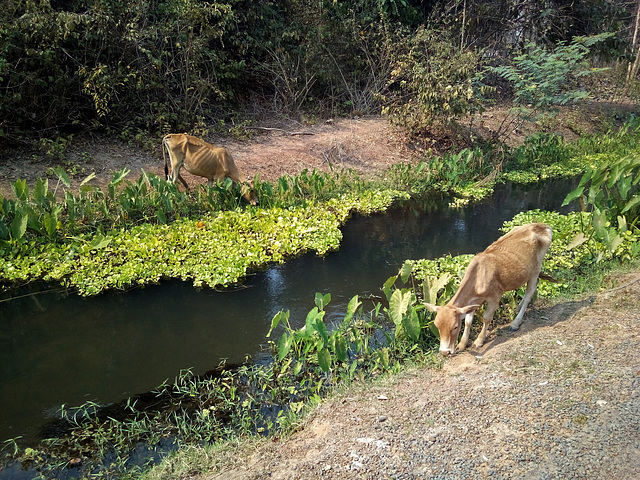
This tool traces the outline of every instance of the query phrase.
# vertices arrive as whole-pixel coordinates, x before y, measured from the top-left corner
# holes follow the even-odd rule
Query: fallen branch
[[[287,135],[293,136],[298,135],[315,135],[315,133],[306,131],[292,132],[284,130],[284,129],[268,127],[253,127],[249,126],[244,128],[249,129],[256,129],[268,131],[278,131],[282,132]]]
[[[630,286],[636,283],[640,282],[640,278],[637,279],[632,281],[624,285],[620,286],[610,289],[605,292],[605,297],[608,297],[613,293],[619,290],[621,290]]]

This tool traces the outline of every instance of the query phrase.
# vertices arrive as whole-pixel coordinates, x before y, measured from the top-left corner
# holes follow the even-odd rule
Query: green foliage
[[[273,318],[267,338],[279,331],[278,341],[269,341],[274,361],[268,364],[245,365],[234,371],[222,369],[213,376],[199,377],[185,370],[171,383],[166,381],[154,391],[153,408],[138,406],[138,399],[129,399],[123,409],[128,415],[117,419],[107,414],[93,402],[74,408],[62,407],[60,416],[67,421],[72,433],[61,438],[49,440],[37,449],[27,449],[19,456],[19,445],[13,444],[14,455],[30,461],[55,477],[57,468],[67,462],[69,451],[83,451],[83,465],[95,475],[102,471],[101,460],[108,454],[123,458],[142,441],[151,449],[164,438],[171,437],[178,446],[210,444],[242,435],[284,433],[294,428],[302,414],[335,386],[396,369],[405,361],[420,357],[436,347],[438,332],[421,302],[444,303],[453,295],[472,255],[448,256],[433,260],[408,260],[382,287],[389,307],[379,304],[367,315],[358,296],[351,298],[342,320],[331,325],[325,323],[325,309],[332,299],[330,294],[315,293],[315,304],[299,327],[293,327],[289,311],[280,311]],[[535,210],[521,213],[502,227],[505,232],[517,225],[538,221],[549,223],[554,231],[554,239],[544,264],[544,271],[561,280],[560,284],[540,282],[537,292],[544,297],[555,296],[575,287],[593,260],[594,239],[577,244],[572,241],[589,219],[589,213],[576,212],[569,215]],[[517,297],[524,293],[520,290],[506,294],[497,317],[512,316]],[[108,469],[124,474],[130,471],[126,462],[112,462]],[[392,322],[393,335],[388,334],[384,323],[378,321],[382,310]],[[640,233],[635,232],[626,240],[628,248],[638,244]]]
[[[395,165],[375,179],[366,181],[349,171],[305,172],[296,177],[285,176],[275,184],[254,179],[261,208],[247,209],[237,187],[228,182],[181,193],[176,186],[145,172],[134,182],[125,179],[126,171],[116,172],[105,191],[90,184],[91,175],[83,181],[75,193],[70,190],[70,178],[59,166],[53,170],[58,184],[51,190],[47,179],[38,180],[32,189],[21,179],[12,185],[15,198],[0,198],[0,275],[5,284],[45,279],[60,281],[78,288],[83,294],[95,294],[107,288],[121,288],[171,277],[191,280],[197,285],[228,285],[238,281],[249,272],[308,250],[323,254],[339,245],[339,227],[355,212],[363,214],[385,211],[394,201],[415,196],[435,205],[454,194],[449,203],[455,207],[486,196],[492,190],[494,182],[480,188],[474,183],[486,173],[484,154],[478,150],[464,150],[459,153],[412,165]],[[604,175],[604,165],[615,165],[621,193],[631,202],[635,190],[626,185],[636,177],[625,174],[625,160],[619,160],[619,156],[634,149],[638,138],[638,122],[634,120],[618,132],[591,138],[572,148],[555,137],[539,136],[527,141],[524,148],[518,150],[511,166],[533,165],[532,170],[508,170],[494,180],[528,183],[541,179],[573,176],[589,168]],[[636,211],[631,209],[622,213],[622,205],[606,227],[620,229],[622,234],[633,236],[634,220],[627,215]],[[599,229],[600,238],[635,255],[618,237],[626,237]],[[225,241],[215,246],[205,233],[212,225],[224,231]],[[233,252],[245,248],[252,253],[241,260],[242,254],[217,254],[221,245]],[[180,255],[172,256],[156,246],[158,239]],[[612,153],[590,154],[590,147],[600,152],[604,144]],[[547,164],[547,156],[561,162]],[[92,269],[102,275],[86,275]],[[567,158],[572,150],[579,156]],[[618,222],[617,216],[625,217],[623,224]],[[612,256],[602,251],[602,259]],[[205,266],[197,266],[202,258]],[[260,238],[257,245],[251,238]],[[303,226],[307,221],[314,227]]]
[[[531,210],[517,215],[510,221],[505,222],[502,231],[506,233],[516,226],[536,222],[545,222],[553,228],[553,240],[543,265],[544,272],[559,280],[557,284],[545,281],[538,282],[537,295],[550,298],[571,293],[580,293],[585,284],[576,280],[589,273],[599,260],[627,261],[640,256],[640,229],[618,229],[619,237],[613,247],[603,236],[594,234],[590,226],[591,214],[576,211],[567,215],[537,210]],[[395,326],[395,339],[400,345],[413,344],[424,344],[438,339],[438,332],[433,323],[434,316],[423,308],[422,301],[438,305],[445,304],[454,294],[473,255],[462,255],[454,257],[447,255],[436,259],[407,260],[401,268],[399,274],[388,279],[382,289],[390,305],[385,311]],[[516,298],[524,296],[524,286],[517,290],[505,293],[497,317],[513,318],[517,303]],[[410,287],[395,287],[398,281]],[[586,226],[592,234],[584,235]]]
[[[201,2],[194,0],[168,0],[163,2],[6,0],[0,24],[0,137],[17,143],[27,137],[49,154],[57,156],[73,133],[101,128],[130,139],[144,132],[203,131],[216,124],[238,125],[239,111],[258,106],[292,115],[304,111],[333,115],[377,112],[386,105],[393,119],[417,132],[449,122],[480,107],[484,90],[474,79],[480,54],[489,37],[494,52],[513,46],[514,37],[483,30],[489,25],[512,22],[513,8],[500,9],[497,18],[486,18],[495,6],[465,4],[463,16],[459,3],[445,8],[439,2],[428,4],[408,0],[300,1],[291,2],[232,0]],[[548,81],[539,83],[551,97],[555,90],[546,88],[574,66],[578,68],[585,49],[593,47],[594,37],[582,37],[580,42],[563,43],[545,59],[545,52],[532,47],[529,57],[517,59],[518,81],[550,73]],[[599,10],[596,6],[583,9],[613,20],[607,31],[627,31],[622,21],[624,8]],[[580,31],[568,14],[551,16],[560,22],[553,30],[553,41],[563,32],[591,34],[590,28]],[[627,40],[622,34],[607,39],[610,52],[621,52]],[[547,38],[549,15],[541,16],[538,38]],[[538,93],[527,88],[522,101]],[[575,5],[565,12],[584,11]]]
[[[432,268],[433,276],[424,275],[424,268],[432,262],[427,260],[416,261],[408,260],[402,265],[398,274],[389,278],[382,288],[389,305],[384,311],[395,326],[394,340],[398,355],[402,356],[416,345],[420,345],[427,349],[431,348],[438,337],[437,329],[429,319],[429,315],[421,301],[435,301],[448,293],[453,287],[455,278],[446,269]],[[453,265],[450,257],[436,260],[449,268]],[[396,287],[398,282],[409,287]]]
[[[582,135],[575,144],[576,154],[595,158],[590,163],[597,165],[607,160],[601,159],[602,154],[608,157],[617,157],[635,153],[640,146],[640,118],[632,114],[630,119],[623,124],[620,128],[613,129],[603,134],[592,134]]]
[[[531,108],[535,111],[548,111],[552,106],[574,103],[587,97],[588,93],[580,89],[573,88],[577,78],[594,72],[588,65],[586,61],[591,46],[612,36],[612,34],[607,33],[591,37],[575,37],[571,43],[559,42],[552,52],[543,47],[530,43],[525,46],[525,53],[515,57],[511,65],[504,65],[496,67],[490,67],[489,71],[503,77],[512,82],[514,90],[514,100],[517,106],[527,109]]]
[[[556,134],[552,134],[541,132],[528,136],[525,140],[524,144],[516,150],[512,156],[510,161],[514,163],[518,168],[525,169],[539,168],[543,166],[563,164],[569,161],[573,153],[573,149],[569,144],[565,143],[562,137]],[[507,164],[506,168],[510,168]]]
[[[249,273],[267,265],[311,250],[321,255],[338,248],[341,238],[340,227],[354,211],[365,214],[386,210],[394,201],[407,195],[396,191],[367,191],[344,193],[324,189],[323,176],[306,174],[290,181],[301,189],[292,197],[271,192],[271,196],[266,195],[268,184],[256,183],[265,204],[286,206],[240,208],[241,196],[231,182],[203,188],[191,195],[177,190],[176,186],[146,172],[135,182],[125,181],[126,169],[115,173],[105,192],[84,182],[77,194],[65,190],[62,202],[56,202],[56,193],[47,189],[48,181],[39,180],[32,193],[24,181],[16,181],[13,186],[16,199],[0,199],[0,277],[5,283],[52,280],[74,287],[83,295],[93,295],[110,288],[123,289],[140,284],[153,283],[169,277],[190,280],[197,286],[228,286],[239,281]],[[68,187],[69,179],[61,169],[56,169],[60,182]],[[316,195],[327,199],[321,203],[308,199]]]
[[[574,241],[576,244],[585,243],[593,239],[606,245],[606,251],[598,250],[598,259],[607,258],[611,256],[633,258],[640,252],[640,247],[633,243],[640,232],[638,221],[640,214],[640,194],[638,185],[640,184],[640,158],[637,154],[624,157],[593,167],[589,167],[582,177],[579,186],[566,197],[563,205],[579,198],[582,210],[590,212],[590,222],[583,225],[583,229]]]
[[[512,109],[513,119],[504,123],[502,130],[496,136],[508,136],[507,132],[511,130],[514,122],[535,121],[552,114],[557,106],[575,103],[588,97],[589,93],[577,86],[580,77],[593,73],[598,70],[589,67],[587,59],[592,46],[609,38],[612,34],[604,33],[589,37],[575,37],[569,44],[561,40],[551,52],[546,47],[530,43],[525,46],[523,53],[513,58],[511,64],[488,67],[486,73],[492,73],[509,81],[513,90],[513,101],[516,106]]]
[[[0,98],[0,104],[6,120],[2,125],[4,135],[13,138],[31,129],[56,136],[63,130],[102,126],[139,128],[163,131],[169,128],[182,130],[200,123],[215,105],[228,101],[246,85],[242,74],[246,67],[246,57],[269,37],[268,27],[276,15],[274,2],[261,2],[259,6],[250,7],[243,1],[217,2],[178,1],[158,2],[95,1],[83,2],[68,2],[61,8],[57,2],[44,1],[10,2],[0,21],[0,85],[4,93]],[[251,36],[238,31],[238,21],[251,32]]]
[[[434,127],[448,125],[461,116],[480,110],[481,106],[480,93],[487,89],[479,84],[475,78],[479,57],[475,52],[462,50],[447,39],[446,34],[420,27],[415,34],[406,40],[401,51],[397,52],[396,59],[390,78],[390,85],[398,90],[398,94],[389,93],[387,97],[382,98],[387,105],[382,112],[389,115],[391,121],[406,128],[413,134],[423,133]]]
[[[25,1],[8,0],[0,24],[0,106],[3,112],[0,136],[14,141],[33,134],[44,150],[55,153],[69,133],[103,127],[129,138],[141,131],[163,132],[207,129],[211,123],[228,122],[228,112],[241,110],[244,105],[267,104],[290,115],[304,109],[316,111],[323,109],[331,114],[376,111],[375,93],[384,91],[391,63],[389,39],[400,23],[412,24],[420,19],[420,13],[407,2],[392,0],[384,2],[361,0],[354,2],[289,2],[233,0],[202,2],[191,0],[170,0],[163,2],[141,2],[89,0],[85,2]]]
[[[152,450],[165,439],[170,437],[176,446],[204,445],[248,435],[280,434],[292,428],[307,409],[316,403],[334,387],[387,371],[397,362],[389,348],[380,344],[379,339],[384,333],[382,326],[374,321],[380,307],[368,314],[364,312],[358,295],[350,299],[343,319],[334,325],[325,325],[325,308],[331,299],[331,295],[317,293],[315,299],[316,305],[308,314],[302,328],[292,328],[288,312],[280,312],[274,316],[268,338],[277,330],[283,331],[277,343],[269,341],[274,357],[273,362],[266,364],[247,364],[233,370],[222,367],[209,376],[196,376],[189,370],[181,371],[173,382],[166,381],[151,392],[152,397],[131,398],[119,406],[119,415],[113,415],[113,409],[105,409],[93,402],[76,407],[62,406],[59,413],[70,434],[50,439],[38,446],[38,450],[28,449],[20,456],[18,444],[13,443],[14,456],[29,460],[48,478],[55,478],[59,468],[68,462],[68,452],[82,452],[83,460],[82,471],[95,476],[107,472],[121,476],[131,472],[131,465],[125,461],[105,461],[107,457],[127,459],[132,450],[145,446]]]
[[[306,376],[310,381],[318,381],[327,373],[331,372],[336,378],[351,379],[363,358],[371,354],[371,348],[369,334],[365,332],[375,325],[352,321],[359,310],[358,318],[362,318],[361,303],[357,296],[353,297],[347,307],[346,315],[340,325],[330,331],[324,321],[324,307],[329,303],[331,296],[316,293],[316,306],[308,313],[304,327],[294,330],[289,321],[289,311],[281,311],[274,316],[267,336],[268,338],[279,325],[285,329],[276,345],[272,343],[280,370],[280,376],[289,373]]]
[[[436,158],[431,161],[432,168],[438,172],[437,178],[442,182],[449,187],[456,187],[473,180],[477,178],[479,173],[483,173],[483,162],[484,156],[480,149],[477,148],[473,149],[464,149],[457,153],[448,153],[439,158]]]

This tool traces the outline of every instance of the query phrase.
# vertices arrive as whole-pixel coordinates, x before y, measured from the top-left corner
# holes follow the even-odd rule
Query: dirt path
[[[258,134],[248,140],[235,140],[229,137],[206,137],[208,142],[228,148],[241,172],[250,177],[259,174],[262,180],[274,182],[283,175],[296,175],[305,170],[352,169],[365,176],[382,170],[393,164],[412,161],[414,154],[414,148],[400,131],[389,124],[386,118],[378,117],[346,119],[320,123],[313,126],[292,126],[290,130],[277,129],[257,130]],[[131,144],[114,139],[86,138],[74,142],[65,154],[65,161],[53,161],[30,152],[9,151],[0,165],[0,193],[6,196],[12,194],[10,184],[18,179],[25,179],[32,184],[39,177],[49,176],[51,189],[55,186],[55,176],[48,172],[52,166],[59,165],[74,175],[72,185],[77,186],[89,173],[96,173],[96,178],[90,183],[103,187],[113,178],[113,172],[126,168],[131,171],[127,178],[132,181],[138,178],[142,169],[164,177],[163,159],[160,138],[155,150],[150,152]],[[207,181],[183,171],[182,175],[191,187]]]
[[[442,371],[415,369],[366,387],[356,387],[341,396],[323,402],[300,431],[285,441],[263,442],[254,452],[232,452],[215,473],[202,476],[197,480],[282,479],[584,479],[640,479],[640,272],[615,279],[616,284],[627,286],[578,301],[545,306],[539,301],[535,309],[529,309],[520,332],[495,336],[479,351],[467,351],[447,361]]]

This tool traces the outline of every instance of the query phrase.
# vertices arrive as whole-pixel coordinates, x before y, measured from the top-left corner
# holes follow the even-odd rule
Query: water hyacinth
[[[174,278],[190,281],[196,286],[218,287],[233,285],[250,273],[272,263],[280,263],[289,257],[310,251],[322,256],[338,248],[343,237],[339,228],[354,211],[366,214],[385,209],[401,196],[400,192],[386,191],[357,196],[347,195],[323,203],[287,208],[272,207],[268,209],[250,208],[208,213],[196,219],[182,218],[167,224],[146,223],[125,229],[113,230],[107,234],[84,234],[71,238],[69,242],[40,244],[34,242],[24,243],[18,255],[0,258],[0,275],[6,280],[23,282],[39,279],[59,281],[64,285],[75,288],[83,295],[95,295],[107,289],[125,289],[132,286],[158,282],[163,279]]]

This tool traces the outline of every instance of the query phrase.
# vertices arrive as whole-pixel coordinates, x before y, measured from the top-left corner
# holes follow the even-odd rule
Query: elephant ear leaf
[[[401,326],[403,317],[407,311],[411,300],[411,291],[407,290],[395,290],[391,296],[389,310],[391,319],[393,320],[396,326]]]
[[[582,195],[584,191],[584,186],[579,186],[574,190],[567,195],[564,200],[561,206],[565,206],[569,204],[576,199],[582,196]]]
[[[335,344],[335,350],[337,359],[342,362],[346,362],[348,359],[347,345],[346,341],[344,337],[337,337]]]
[[[589,240],[590,239],[586,236],[585,236],[583,232],[579,232],[567,246],[567,250],[570,250],[575,248],[583,244]]]
[[[322,311],[331,300],[331,295],[332,294],[328,293],[324,295],[322,293],[316,292],[315,297],[315,303],[319,310]]]
[[[15,241],[23,237],[26,231],[28,219],[28,215],[21,212],[17,212],[11,224],[11,236]]]
[[[636,195],[625,205],[622,211],[622,213],[624,213],[634,208],[639,204],[640,204],[640,195]]]
[[[0,220],[0,239],[1,239],[5,240],[10,238],[10,234],[11,236],[10,230],[6,224],[1,218]]]
[[[420,334],[421,329],[419,320],[418,315],[415,309],[411,309],[408,315],[403,316],[402,323],[405,331],[410,338],[414,341],[418,341]]]
[[[413,262],[412,262],[408,260],[406,261],[405,261],[400,270],[400,276],[403,283],[406,283],[408,280],[413,268]]]
[[[354,315],[361,304],[361,303],[358,298],[358,294],[349,301],[347,308],[347,312],[344,319],[345,322],[350,321],[353,316]]]
[[[327,348],[322,348],[318,353],[318,363],[323,372],[327,372],[331,369],[331,354]]]
[[[382,288],[384,294],[388,301],[389,300],[390,300],[392,293],[392,288],[394,284],[397,279],[397,275],[390,277],[384,284]]]
[[[292,339],[293,335],[288,335],[285,332],[280,338],[278,342],[278,360],[281,361],[289,352],[291,348],[292,344]]]

